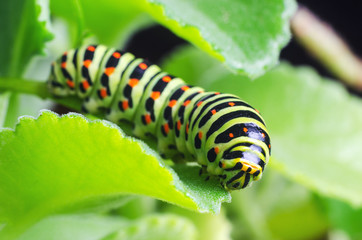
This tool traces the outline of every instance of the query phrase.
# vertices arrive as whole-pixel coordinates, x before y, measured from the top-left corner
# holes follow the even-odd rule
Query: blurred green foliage
[[[79,115],[68,115],[62,118],[50,112],[45,112],[37,119],[23,118],[14,130],[2,129],[0,135],[0,239],[7,239],[214,239],[362,239],[362,191],[360,186],[362,169],[361,156],[362,133],[359,126],[362,121],[361,100],[350,96],[341,85],[322,78],[310,67],[297,68],[285,63],[262,75],[278,62],[279,53],[290,37],[288,22],[296,4],[293,0],[254,1],[224,0],[220,1],[194,0],[171,1],[153,0],[119,1],[114,0],[98,1],[91,0],[59,1],[16,0],[0,2],[0,41],[4,50],[0,55],[0,81],[11,81],[11,77],[37,78],[43,81],[48,72],[51,59],[68,48],[91,42],[96,42],[114,46],[122,45],[134,32],[158,22],[197,47],[188,46],[172,53],[163,63],[164,69],[185,79],[188,83],[202,86],[206,89],[234,93],[258,108],[265,118],[272,137],[272,159],[261,181],[254,183],[253,187],[232,194],[232,203],[224,203],[218,215],[203,212],[219,212],[221,202],[230,200],[230,195],[217,186],[217,181],[205,182],[197,176],[197,166],[168,166],[155,152],[140,141],[127,137],[115,125],[100,121],[92,122]],[[12,92],[0,92],[0,126],[12,127],[21,113],[21,107],[27,106],[26,114],[37,116],[41,103],[29,105],[28,99],[19,98]],[[45,43],[52,40],[48,28],[54,33],[54,39],[45,47]],[[47,56],[42,59],[36,56],[45,52]],[[69,106],[77,106],[76,102],[69,101]],[[253,81],[247,78],[261,76]],[[230,73],[224,65],[235,72]],[[143,197],[129,194],[148,195]]]

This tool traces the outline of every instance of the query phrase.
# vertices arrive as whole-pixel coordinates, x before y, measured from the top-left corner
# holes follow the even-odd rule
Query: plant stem
[[[41,82],[32,80],[26,80],[18,78],[1,78],[0,76],[0,89],[3,90],[7,90],[22,93],[36,95],[43,99],[48,98],[52,97],[51,96],[48,90],[45,82]]]
[[[330,71],[337,77],[347,85],[359,91],[362,91],[362,60],[357,57],[339,35],[333,30],[331,26],[324,22],[314,15],[311,11],[304,7],[299,7],[299,8],[291,21],[291,27],[296,40],[305,48]]]
[[[8,91],[21,93],[26,94],[35,95],[43,99],[51,99],[60,104],[75,110],[79,111],[81,108],[81,100],[75,97],[59,98],[52,95],[49,91],[46,82],[41,82],[33,80],[27,80],[19,78],[6,78],[0,77],[0,91]]]

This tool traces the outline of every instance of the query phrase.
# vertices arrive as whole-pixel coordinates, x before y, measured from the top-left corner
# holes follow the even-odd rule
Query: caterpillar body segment
[[[259,112],[236,96],[214,92],[205,92],[202,88],[187,85],[183,80],[161,71],[159,67],[143,59],[137,58],[134,55],[101,45],[89,45],[68,51],[52,64],[48,85],[51,92],[55,95],[61,97],[76,95],[83,100],[82,111],[92,113],[104,113],[106,119],[116,123],[126,120],[134,123],[134,134],[142,139],[150,135],[156,136],[158,140],[158,148],[161,155],[175,159],[182,158],[196,161],[203,167],[200,173],[219,178],[221,184],[225,189],[230,190],[245,188],[251,181],[260,179],[270,156],[271,145],[269,135],[264,122]]]

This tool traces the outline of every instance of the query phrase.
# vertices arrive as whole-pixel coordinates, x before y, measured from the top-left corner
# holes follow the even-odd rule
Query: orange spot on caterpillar
[[[123,102],[122,100],[122,106],[123,110],[127,110],[129,106],[128,100],[124,100]]]
[[[90,68],[89,67],[92,62],[92,60],[85,60],[84,62],[83,60],[83,64],[86,68]]]
[[[214,113],[215,115],[217,111],[214,109],[210,112],[214,115]]]
[[[181,126],[181,121],[179,119],[177,122],[177,129],[180,130]]]
[[[186,132],[188,135],[189,129],[189,123],[187,123],[186,128]]]
[[[171,81],[171,77],[169,76],[164,76],[162,79],[162,81],[166,82],[170,82]]]
[[[234,134],[233,133],[229,133],[229,137],[232,138],[234,137]]]
[[[230,105],[228,106],[232,106],[231,107],[235,105],[235,104],[236,103],[232,102],[227,103]]]
[[[168,105],[169,107],[173,107],[177,102],[177,100],[171,100]]]
[[[107,92],[106,88],[102,88],[101,90],[100,88],[100,95],[102,98],[106,98],[107,96]]]
[[[259,113],[260,113],[259,110],[255,109],[256,112]]]
[[[249,130],[245,127],[244,126],[243,130],[245,133]]]
[[[188,100],[184,102],[183,105],[184,106],[186,106],[192,101]]]
[[[204,134],[200,131],[198,134],[198,138],[201,140],[203,135]]]
[[[151,117],[150,114],[146,114],[144,117],[146,124],[150,124],[152,120],[151,121]]]
[[[82,84],[84,89],[87,90],[89,88],[89,84],[88,81],[84,80],[83,79]]]
[[[74,82],[69,79],[67,79],[66,83],[70,88],[74,88],[75,84]]]
[[[164,130],[166,134],[168,134],[170,129],[169,130],[169,126],[167,122],[166,124],[163,125]]]
[[[184,86],[180,88],[184,91],[186,91],[190,88],[188,86]]]
[[[95,47],[94,46],[90,46],[86,49],[89,51],[94,52],[95,51]]]
[[[214,149],[215,154],[218,154],[219,153],[219,149],[220,148],[216,147]]]
[[[262,132],[262,137],[265,138],[265,134],[263,133]]]
[[[106,68],[104,73],[108,76],[109,76],[114,72],[115,68],[113,67],[108,67],[110,68]]]
[[[148,68],[147,64],[143,63],[140,63],[138,66],[143,70],[147,69]]]
[[[158,91],[154,91],[152,92],[150,97],[154,100],[157,100],[160,96],[161,93]]]
[[[203,102],[204,101],[200,101],[197,103],[197,107],[199,107]]]
[[[138,84],[139,80],[140,79],[132,78],[130,79],[128,84],[133,88],[134,87]]]
[[[268,147],[271,148],[271,145],[269,143]]]
[[[61,64],[61,68],[66,68],[67,63],[66,62],[62,62]]]
[[[221,163],[221,166],[224,170],[225,166],[225,163]]]
[[[63,53],[63,56],[66,56],[67,55],[67,51]]]
[[[121,56],[122,55],[118,52],[114,52],[112,55],[113,57],[119,59]]]
[[[220,93],[221,92],[216,92],[215,95],[219,95]]]

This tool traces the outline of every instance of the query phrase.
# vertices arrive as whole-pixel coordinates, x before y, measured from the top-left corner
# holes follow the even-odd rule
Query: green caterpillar
[[[48,82],[50,91],[58,97],[75,95],[84,100],[82,108],[84,112],[94,113],[104,113],[107,119],[116,123],[122,120],[126,120],[134,123],[134,134],[142,139],[150,135],[156,136],[158,140],[158,148],[162,156],[173,158],[182,157],[186,159],[195,159],[202,167],[200,173],[208,176],[217,176],[225,189],[230,190],[245,188],[251,181],[260,179],[265,166],[269,160],[271,148],[269,135],[264,122],[258,111],[234,95],[211,92],[206,92],[201,88],[187,85],[183,80],[161,71],[159,67],[141,58],[136,59],[134,55],[101,45],[90,45],[70,50],[62,55],[57,61],[52,64],[51,73]]]

